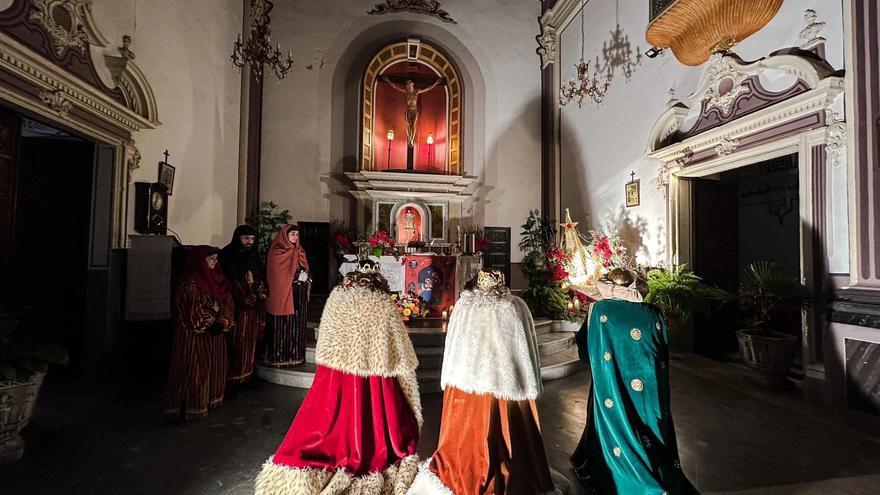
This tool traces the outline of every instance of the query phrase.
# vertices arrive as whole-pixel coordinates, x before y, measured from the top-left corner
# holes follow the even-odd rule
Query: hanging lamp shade
[[[669,48],[680,62],[686,65],[695,66],[702,64],[714,53],[726,51],[763,27],[776,15],[784,0],[674,0],[652,20],[647,29],[646,36],[648,43],[661,48]]]

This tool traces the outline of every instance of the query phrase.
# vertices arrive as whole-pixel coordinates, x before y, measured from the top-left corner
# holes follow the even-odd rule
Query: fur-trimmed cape
[[[362,287],[353,286],[348,288],[338,287],[333,290],[327,301],[320,323],[316,353],[316,363],[342,372],[365,377],[371,376],[396,377],[421,427],[423,420],[416,371],[418,361],[407,331],[394,303],[387,294]]]
[[[441,379],[441,384],[444,389],[451,386],[465,392],[477,394],[489,394],[503,400],[535,400],[543,391],[536,333],[532,316],[525,302],[519,297],[506,293],[485,292],[478,290],[468,290],[461,294],[448,324]]]

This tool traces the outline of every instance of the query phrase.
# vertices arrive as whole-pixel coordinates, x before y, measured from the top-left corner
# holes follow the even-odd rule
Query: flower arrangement
[[[567,294],[570,300],[566,308],[564,318],[566,320],[581,324],[586,318],[588,314],[590,304],[594,302],[594,300],[579,291],[572,290]]]
[[[370,237],[369,242],[373,250],[373,254],[378,257],[385,255],[392,255],[396,251],[395,242],[386,229],[379,229]]]
[[[520,248],[524,255],[521,268],[528,281],[528,287],[521,295],[534,313],[556,319],[563,319],[568,301],[567,291],[562,288],[563,282],[569,275],[565,267],[566,255],[554,241],[556,234],[553,221],[540,215],[538,210],[531,212],[522,227]]]
[[[476,251],[480,253],[485,253],[489,251],[490,242],[487,237],[481,235],[476,238]]]
[[[341,222],[335,222],[331,224],[332,234],[330,242],[330,246],[335,255],[339,258],[347,254],[357,254],[358,249],[356,243],[358,239],[358,234],[356,229]]]
[[[607,269],[614,267],[623,267],[627,266],[629,261],[626,255],[626,250],[618,234],[603,235],[594,231],[590,231],[591,239],[587,247],[588,254],[596,263],[600,268]]]
[[[390,296],[397,306],[397,310],[405,323],[411,319],[422,318],[427,317],[429,310],[424,302],[412,292],[407,293],[395,293]]]

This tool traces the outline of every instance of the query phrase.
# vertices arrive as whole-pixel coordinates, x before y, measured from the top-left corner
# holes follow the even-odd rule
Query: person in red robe
[[[417,446],[422,419],[420,399],[415,371],[418,363],[407,332],[388,291],[388,282],[377,272],[358,271],[348,275],[329,297],[320,324],[316,354],[317,369],[314,382],[282,443],[275,453],[264,465],[256,481],[256,495],[358,495],[362,494],[405,495],[418,470]]]
[[[233,302],[227,280],[218,267],[218,249],[211,246],[195,246],[188,254],[186,272],[177,286],[173,311],[174,336],[164,412],[171,419],[183,418],[188,421],[204,418],[210,409],[218,407],[222,404],[225,390],[228,361],[225,333],[233,327]]]
[[[258,343],[262,338],[265,325],[265,305],[268,295],[268,291],[256,241],[256,230],[248,225],[241,225],[236,228],[231,242],[220,251],[220,264],[229,281],[235,305],[235,324],[232,332],[230,369],[227,379],[230,384],[239,384],[247,381],[253,376],[255,356]]]
[[[265,364],[274,367],[296,366],[305,362],[305,335],[307,319],[307,307],[310,283],[308,277],[309,264],[305,253],[299,241],[299,230],[297,226],[288,224],[281,228],[270,246],[267,258],[267,278],[269,293],[266,305]]]

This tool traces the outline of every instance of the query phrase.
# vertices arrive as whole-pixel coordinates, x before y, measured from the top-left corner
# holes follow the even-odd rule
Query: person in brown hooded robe
[[[305,336],[310,283],[308,277],[309,264],[306,255],[299,241],[299,228],[295,225],[285,225],[278,232],[269,249],[267,256],[267,280],[269,287],[269,293],[266,305],[265,364],[274,367],[295,366],[305,362]]]

